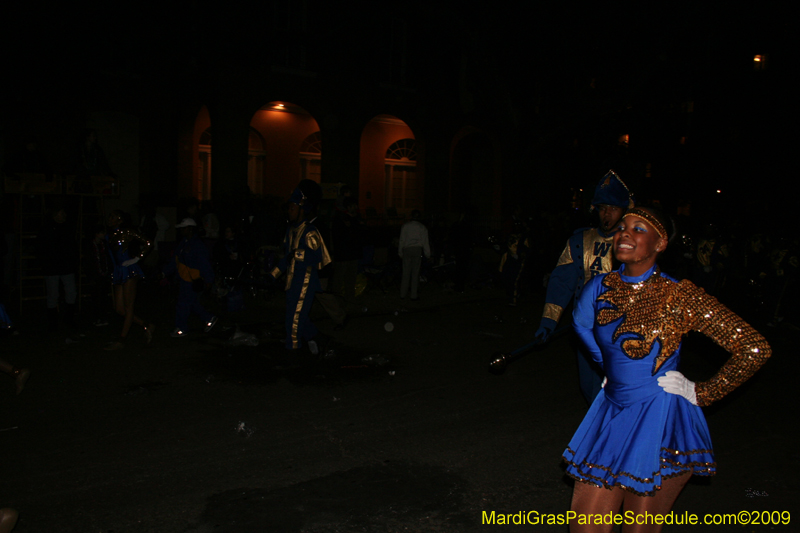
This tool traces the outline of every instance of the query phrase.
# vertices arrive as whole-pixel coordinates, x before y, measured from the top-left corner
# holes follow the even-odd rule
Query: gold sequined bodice
[[[720,399],[752,376],[771,354],[771,348],[763,337],[747,323],[689,280],[675,282],[665,277],[656,269],[648,279],[637,283],[626,283],[617,271],[608,274],[602,282],[607,291],[598,296],[597,301],[611,304],[597,311],[597,322],[601,327],[620,320],[611,337],[614,342],[624,335],[621,347],[625,355],[633,359],[641,359],[650,354],[657,340],[661,346],[653,367],[653,375],[679,347],[683,336],[690,331],[697,331],[706,335],[730,353],[731,357],[714,377],[696,385],[698,405],[707,405]]]

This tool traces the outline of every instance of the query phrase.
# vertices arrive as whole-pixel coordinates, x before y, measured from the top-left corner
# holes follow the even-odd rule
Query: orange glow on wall
[[[211,182],[211,175],[210,160],[208,148],[204,147],[201,151],[200,144],[201,138],[206,131],[211,127],[211,122],[208,108],[204,104],[199,111],[195,121],[192,141],[192,159],[193,163],[192,181],[190,189],[192,197],[201,200],[206,199],[205,193],[210,192]]]
[[[371,120],[364,128],[361,138],[360,161],[360,189],[359,206],[362,212],[367,208],[375,209],[379,213],[385,212],[386,181],[386,150],[395,142],[402,139],[415,139],[414,133],[404,121],[388,115],[380,115]],[[366,192],[370,190],[371,194],[367,197]]]
[[[273,101],[256,111],[251,119],[250,126],[261,134],[265,142],[266,154],[264,165],[263,190],[265,194],[287,197],[299,182],[301,173],[300,148],[304,139],[320,129],[316,120],[303,109],[290,103]]]

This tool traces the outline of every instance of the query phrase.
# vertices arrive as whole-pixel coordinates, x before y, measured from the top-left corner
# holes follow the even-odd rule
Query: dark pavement
[[[335,340],[336,357],[310,369],[274,370],[270,357],[281,353],[283,303],[280,297],[254,305],[236,318],[243,328],[262,338],[259,347],[226,347],[231,321],[222,321],[210,335],[194,332],[187,338],[171,339],[173,302],[158,289],[142,289],[137,305],[143,316],[155,316],[158,327],[153,345],[146,347],[140,330],[134,330],[124,351],[106,352],[101,349],[120,325],[85,329],[85,338],[66,331],[50,335],[37,326],[44,309],[28,308],[20,322],[21,335],[0,339],[2,357],[33,370],[23,394],[15,396],[11,379],[0,380],[2,403],[0,435],[4,461],[0,505],[17,508],[21,518],[15,532],[211,532],[490,531],[502,526],[481,525],[484,513],[566,513],[572,489],[559,457],[587,409],[578,391],[572,336],[562,335],[543,350],[514,362],[501,377],[486,372],[491,353],[511,350],[531,340],[542,305],[541,294],[511,309],[498,289],[483,289],[455,295],[432,284],[423,286],[420,301],[402,303],[395,293],[366,292],[345,331],[333,332],[331,322],[315,308],[315,323]],[[767,333],[776,353],[754,380],[707,411],[720,474],[709,480],[694,478],[678,501],[674,511],[699,514],[750,511],[791,511],[791,525],[709,526],[668,526],[663,531],[800,531],[800,487],[795,476],[800,460],[795,441],[797,420],[795,391],[800,365],[791,342],[798,335],[797,327],[788,324]],[[693,380],[708,378],[725,358],[721,350],[703,338],[689,339],[684,354],[685,373]],[[566,526],[509,526],[519,531],[567,531]]]

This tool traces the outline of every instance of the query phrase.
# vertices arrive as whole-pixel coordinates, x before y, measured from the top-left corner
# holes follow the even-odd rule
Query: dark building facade
[[[7,33],[7,67],[15,81],[2,105],[2,146],[4,162],[18,148],[25,134],[35,133],[56,171],[66,172],[83,129],[94,128],[120,183],[119,208],[135,209],[143,195],[161,205],[174,205],[177,198],[238,202],[247,194],[285,197],[302,177],[320,181],[329,195],[342,183],[357,191],[360,207],[378,216],[403,215],[414,208],[455,216],[469,206],[476,206],[484,225],[498,226],[505,208],[520,201],[538,209],[565,209],[577,203],[607,167],[615,166],[642,198],[665,199],[663,183],[671,183],[668,201],[677,202],[679,196],[709,197],[768,163],[776,174],[788,168],[770,135],[789,100],[780,74],[785,71],[787,29],[779,23],[751,22],[742,13],[727,26],[713,23],[713,13],[674,14],[662,21],[656,13],[607,13],[601,18],[538,6],[506,11],[470,5],[384,4],[361,10],[307,1],[272,1],[219,11],[172,7],[124,18],[99,18],[90,24],[72,10],[39,14],[30,25]],[[732,40],[746,23],[751,26],[746,39]]]

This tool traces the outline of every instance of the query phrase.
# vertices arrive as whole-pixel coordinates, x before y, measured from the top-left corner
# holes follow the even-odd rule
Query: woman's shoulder
[[[667,281],[669,285],[674,285],[682,291],[688,292],[693,294],[699,292],[705,292],[703,289],[694,284],[691,280],[687,279],[678,279],[664,272],[659,270],[659,274],[662,279]]]
[[[659,269],[659,273],[660,277],[665,279],[673,283],[678,284],[682,282],[676,278],[665,272],[660,270],[660,267]],[[693,283],[687,279],[688,280],[683,280],[689,283]]]

